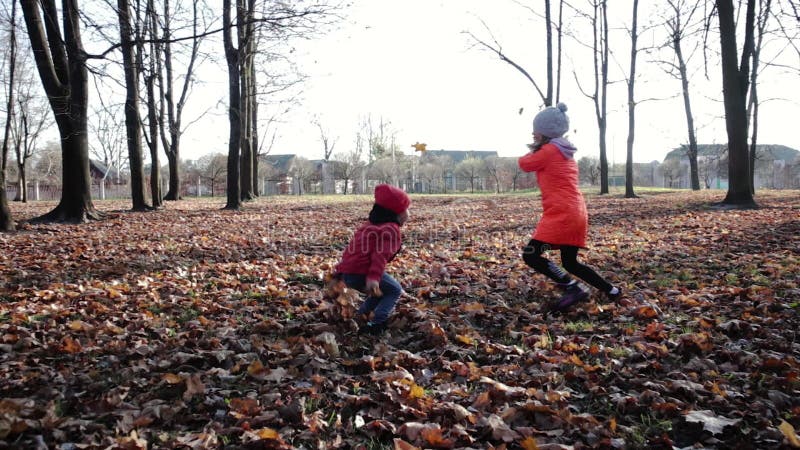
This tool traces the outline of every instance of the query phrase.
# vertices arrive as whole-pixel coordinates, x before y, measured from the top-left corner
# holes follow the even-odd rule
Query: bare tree
[[[628,95],[628,132],[626,152],[626,187],[625,198],[637,198],[634,191],[633,160],[633,151],[635,135],[635,112],[636,102],[635,98],[636,66],[637,58],[639,50],[637,46],[639,36],[638,23],[638,0],[633,0],[632,7],[632,20],[630,32],[631,43],[630,62],[630,68],[627,81]]]
[[[226,155],[219,153],[213,153],[205,155],[199,159],[197,164],[198,176],[209,183],[211,196],[215,196],[217,184],[222,182],[226,176],[227,166]]]
[[[658,167],[664,179],[665,187],[673,188],[676,180],[680,179],[681,173],[681,165],[679,159],[675,158],[671,158],[664,161],[665,162]]]
[[[329,161],[336,145],[337,138],[331,136],[329,131],[322,124],[317,117],[314,122],[318,129],[320,134],[320,139],[323,151],[322,172],[323,194],[333,193],[333,180],[330,172]]]
[[[750,172],[748,148],[747,109],[746,105],[749,85],[750,65],[753,57],[755,18],[755,0],[746,0],[745,23],[743,29],[745,34],[741,57],[737,55],[738,49],[737,42],[736,10],[732,0],[716,0],[719,22],[723,92],[729,153],[728,178],[729,183],[726,197],[720,204],[725,207],[750,208],[757,206],[750,188],[749,176]]]
[[[156,209],[163,207],[163,200],[161,188],[161,172],[158,152],[160,139],[159,118],[163,118],[163,102],[157,101],[155,92],[158,76],[161,71],[161,45],[159,41],[158,18],[153,0],[146,0],[143,24],[141,34],[137,40],[139,48],[138,53],[140,59],[138,66],[141,74],[144,78],[145,90],[146,90],[147,122],[148,127],[143,130],[143,135],[148,146],[151,161],[150,170],[150,186],[152,207]],[[150,41],[148,47],[148,67],[141,61],[145,56],[144,36],[150,36]],[[141,0],[137,0],[139,6]],[[137,7],[137,13],[141,8]]]
[[[54,0],[21,0],[22,9],[40,77],[51,104],[61,137],[63,170],[61,200],[53,210],[38,219],[44,221],[58,221],[85,222],[92,219],[98,219],[102,216],[95,208],[91,200],[87,133],[88,73],[86,62],[87,55],[82,45],[79,11],[77,0],[64,0],[61,10],[62,24],[59,28],[59,11]]]
[[[484,169],[484,164],[482,160],[474,157],[468,157],[457,164],[455,168],[455,174],[463,178],[467,178],[470,185],[470,190],[473,194],[475,190],[475,182],[480,179]]]
[[[42,181],[49,185],[57,185],[60,181],[60,175],[62,171],[61,156],[61,152],[59,144],[54,141],[45,145],[41,150],[36,153],[32,167],[32,174],[37,181]]]
[[[19,186],[15,201],[27,202],[28,198],[27,184],[27,162],[33,155],[37,148],[39,136],[52,124],[52,116],[47,103],[47,99],[40,95],[31,78],[28,78],[17,84],[17,115],[15,119],[15,125],[12,129],[12,138],[16,157]]]
[[[499,194],[501,192],[501,188],[500,177],[502,169],[502,161],[499,157],[495,156],[489,156],[484,161],[484,170],[489,177],[493,180],[495,187],[495,192]]]
[[[754,179],[756,160],[757,143],[758,139],[759,111],[760,103],[758,95],[758,77],[760,65],[761,54],[767,29],[768,18],[772,15],[771,10],[772,3],[771,0],[759,0],[759,10],[757,18],[756,27],[757,37],[754,38],[752,57],[752,64],[750,72],[750,94],[748,100],[747,112],[750,126],[749,172],[749,180],[751,192],[755,193]]]
[[[309,181],[313,176],[315,171],[314,164],[306,158],[300,157],[295,157],[289,172],[293,179],[295,186],[297,186],[297,195],[301,195],[306,192]]]
[[[240,62],[240,56],[239,49],[234,46],[232,35],[233,31],[233,25],[231,19],[231,0],[223,0],[223,34],[225,54],[227,63],[229,84],[229,103],[228,107],[229,127],[229,135],[227,173],[227,203],[225,208],[237,210],[241,207],[240,164],[241,137],[242,129],[241,109]],[[237,18],[242,15],[241,11],[243,7],[244,0],[236,0]]]
[[[391,121],[381,116],[374,121],[370,114],[361,122],[360,128],[365,132],[368,148],[369,163],[375,161],[391,154],[392,150],[392,142],[396,136],[396,132],[392,127]]]
[[[241,190],[240,194],[243,201],[255,199],[254,185],[253,181],[255,177],[254,168],[254,156],[256,155],[253,131],[258,129],[253,126],[255,103],[256,82],[254,65],[256,41],[255,37],[254,16],[255,0],[246,0],[237,7],[238,24],[236,28],[238,33],[240,72],[240,116],[242,129],[241,133],[240,178]]]
[[[190,2],[192,6],[192,19],[191,23],[192,33],[189,56],[180,86],[180,94],[176,96],[175,83],[175,74],[172,41],[173,21],[175,15],[169,0],[164,0],[163,6],[162,42],[162,51],[164,72],[159,71],[159,85],[160,98],[164,99],[166,112],[166,117],[160,120],[161,127],[160,132],[163,147],[167,156],[169,167],[169,187],[164,200],[180,200],[180,139],[185,130],[183,122],[183,114],[190,89],[194,82],[194,68],[198,61],[200,44],[203,36],[199,33],[200,9],[201,2],[195,1]],[[230,31],[230,24],[224,25],[223,34]]]
[[[592,14],[588,17],[592,25],[593,33],[592,37],[593,71],[593,89],[591,93],[584,91],[576,74],[574,73],[575,78],[582,93],[593,101],[598,128],[599,137],[600,177],[600,194],[609,194],[608,177],[609,173],[607,151],[607,91],[609,82],[608,78],[609,48],[608,17],[607,0],[591,0]]]
[[[372,162],[369,167],[369,175],[371,179],[374,179],[381,183],[390,183],[395,172],[394,163],[390,157],[383,157],[385,158],[378,159]]]
[[[359,151],[355,149],[351,150],[352,151],[335,153],[331,159],[336,163],[334,174],[336,179],[342,180],[344,183],[343,194],[348,194],[349,186],[357,177],[360,172],[363,168],[363,163],[361,155]]]
[[[690,172],[691,186],[693,190],[700,190],[698,163],[698,155],[697,140],[690,96],[690,84],[687,64],[692,56],[692,51],[688,56],[684,55],[684,44],[687,37],[695,32],[695,22],[694,18],[701,4],[700,2],[691,2],[687,0],[667,0],[670,10],[669,16],[665,21],[665,25],[669,34],[666,45],[672,48],[676,61],[662,61],[662,65],[666,68],[667,73],[674,76],[680,80],[687,126],[688,138],[687,155],[690,166]]]
[[[128,0],[117,0],[120,41],[123,59],[123,69],[125,77],[126,98],[124,107],[128,155],[129,160],[132,206],[132,211],[144,211],[150,208],[145,199],[144,174],[141,123],[139,113],[139,87],[136,61],[137,57],[137,49],[133,41],[133,34],[131,22],[131,9]]]
[[[578,160],[579,173],[581,179],[586,181],[593,186],[597,184],[599,180],[600,164],[598,159],[591,157],[583,157]]]
[[[0,231],[13,231],[15,228],[15,223],[11,214],[7,199],[5,173],[8,150],[8,144],[10,136],[10,127],[13,114],[14,102],[13,93],[15,89],[16,53],[17,42],[16,39],[16,27],[17,23],[16,14],[16,2],[12,1],[11,13],[9,18],[10,32],[8,47],[8,74],[9,74],[7,87],[6,120],[3,139],[1,160],[0,161]]]
[[[96,138],[90,142],[90,153],[94,158],[102,161],[107,169],[100,182],[104,183],[113,168],[116,172],[116,182],[119,182],[120,171],[124,168],[125,161],[126,137],[119,125],[120,121],[120,105],[105,105],[101,97],[101,109],[95,110],[89,123],[89,128]]]
[[[433,192],[437,184],[441,182],[440,176],[441,170],[435,159],[427,158],[419,167],[418,171],[420,177],[427,186],[429,194]]]

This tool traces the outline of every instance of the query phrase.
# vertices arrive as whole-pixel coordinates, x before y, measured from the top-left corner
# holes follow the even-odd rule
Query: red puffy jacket
[[[543,212],[541,219],[537,225],[532,238],[555,246],[562,245],[585,247],[588,225],[588,217],[584,198],[578,188],[578,168],[574,159],[565,157],[554,144],[548,144],[542,146],[538,151],[526,154],[518,160],[519,167],[526,172],[535,171],[541,192]]]
[[[401,248],[401,236],[399,224],[393,222],[374,224],[367,221],[358,228],[343,253],[341,260],[335,269],[337,273],[360,274],[365,274],[367,280],[379,280],[384,272],[386,264],[390,261]]]

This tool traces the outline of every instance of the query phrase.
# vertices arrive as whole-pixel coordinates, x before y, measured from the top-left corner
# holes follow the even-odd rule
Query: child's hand
[[[378,280],[366,280],[365,290],[367,294],[373,297],[382,297],[383,295],[380,289]]]

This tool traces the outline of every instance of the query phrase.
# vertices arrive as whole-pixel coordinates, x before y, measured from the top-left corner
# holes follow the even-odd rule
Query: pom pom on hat
[[[386,184],[380,184],[375,187],[374,194],[376,204],[382,207],[390,210],[397,214],[401,214],[406,211],[410,204],[410,199],[406,193],[402,189]]]
[[[568,108],[565,103],[560,102],[554,107],[548,107],[539,112],[535,117],[533,121],[533,131],[547,137],[552,138],[562,137],[569,129],[569,117],[565,114]]]

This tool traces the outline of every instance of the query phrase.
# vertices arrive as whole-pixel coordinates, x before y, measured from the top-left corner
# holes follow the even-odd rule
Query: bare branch
[[[468,32],[462,32],[468,35],[478,44],[486,49],[491,51],[497,55],[501,60],[509,64],[520,72],[525,78],[529,80],[543,101],[547,98],[531,75],[522,67],[517,63],[506,56],[503,52],[502,48],[493,37],[494,42],[495,40],[494,46],[480,39],[474,33],[466,31]],[[485,22],[482,19],[481,22],[487,29],[491,36],[491,32]]]

